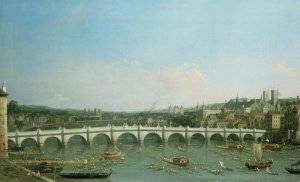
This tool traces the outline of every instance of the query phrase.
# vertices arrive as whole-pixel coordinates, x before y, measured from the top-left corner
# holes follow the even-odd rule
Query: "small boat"
[[[178,145],[178,150],[181,151],[186,151],[185,148]]]
[[[271,144],[267,143],[269,144],[263,144],[263,148],[266,149],[274,151],[281,151],[281,150],[283,147],[283,145],[277,144]]]
[[[269,160],[267,161],[262,162],[252,161],[248,161],[245,163],[245,167],[246,166],[250,169],[259,169],[264,168],[271,167],[273,163],[273,160]]]
[[[224,170],[216,169],[214,170],[208,170],[212,173],[218,175],[224,172],[222,171]]]
[[[55,171],[60,171],[64,168],[60,166],[56,167],[57,166],[49,166],[47,162],[42,162],[37,165],[28,166],[31,170],[35,172],[46,173],[53,173]]]
[[[106,159],[110,159],[118,157],[121,157],[122,156],[122,152],[120,151],[109,151],[107,152],[106,152],[102,154],[101,155]]]
[[[77,172],[74,171],[70,172],[60,172],[59,175],[65,178],[108,178],[111,174],[111,172]]]
[[[181,166],[185,167],[186,166],[189,164],[189,159],[185,157],[175,157],[172,159],[167,158],[163,157],[161,157],[161,160],[168,163]]]
[[[290,173],[295,174],[300,174],[300,170],[299,165],[300,167],[300,161],[297,162],[291,165],[291,167],[284,168]]]
[[[262,160],[262,148],[261,144],[259,144],[253,143],[253,147],[254,159],[248,159],[248,160],[245,164],[245,166],[249,169],[259,169],[264,168],[271,167],[273,163],[273,160],[271,159],[265,160],[267,161]]]
[[[229,144],[228,146],[224,146],[216,145],[217,148],[225,149],[230,150],[237,150],[242,151],[243,150],[245,146],[238,144]]]
[[[219,161],[220,167],[225,170],[232,171],[234,170],[225,166],[223,161]]]
[[[278,173],[276,172],[271,172],[268,166],[266,169],[266,173],[272,175],[278,175]]]

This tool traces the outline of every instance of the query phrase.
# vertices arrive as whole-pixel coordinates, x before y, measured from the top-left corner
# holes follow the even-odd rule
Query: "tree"
[[[15,123],[17,127],[17,128],[20,132],[23,128],[24,126],[24,121],[22,120],[16,120]]]
[[[171,119],[172,124],[175,126],[187,126],[194,127],[195,125],[195,116],[193,115],[180,115],[182,116],[177,116]]]
[[[11,114],[20,112],[20,108],[17,101],[13,100],[11,100],[8,105],[7,108],[8,106],[8,113]]]

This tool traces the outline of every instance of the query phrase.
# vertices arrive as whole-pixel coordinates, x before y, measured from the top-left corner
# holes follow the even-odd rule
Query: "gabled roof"
[[[241,109],[251,107],[253,104],[257,104],[257,100],[256,103],[254,99],[250,101],[240,102],[231,101],[225,104],[224,105],[223,107],[228,109],[233,110]]]

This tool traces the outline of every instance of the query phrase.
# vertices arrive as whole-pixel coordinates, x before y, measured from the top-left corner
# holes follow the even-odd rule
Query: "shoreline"
[[[54,180],[49,178],[45,176],[40,176],[31,173],[31,170],[27,169],[24,167],[14,163],[8,160],[2,160],[0,164],[0,181],[15,182],[39,182],[43,181],[50,182],[55,182]],[[28,173],[29,171],[31,174],[32,175],[27,175]]]

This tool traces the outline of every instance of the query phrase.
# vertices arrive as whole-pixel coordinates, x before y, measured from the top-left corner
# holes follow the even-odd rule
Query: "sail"
[[[224,163],[223,161],[219,161],[220,166],[223,168],[225,168]]]
[[[261,160],[262,156],[262,149],[261,144],[259,144],[253,143],[253,152],[256,160]]]

